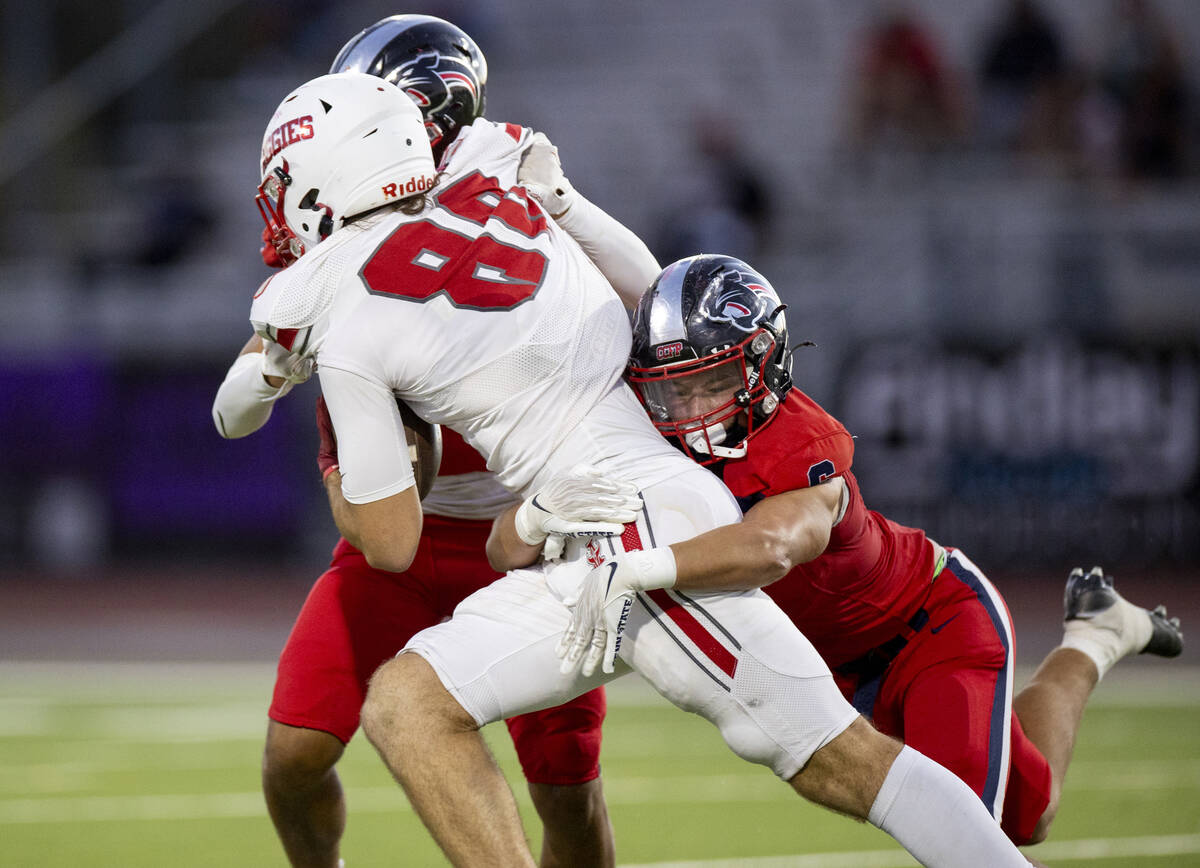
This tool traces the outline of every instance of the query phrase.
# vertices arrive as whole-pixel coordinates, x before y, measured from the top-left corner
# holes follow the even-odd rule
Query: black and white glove
[[[555,651],[562,661],[561,672],[568,675],[578,669],[585,678],[591,676],[599,663],[604,673],[612,673],[627,623],[628,614],[637,592],[674,586],[677,577],[676,564],[672,549],[664,547],[620,553],[610,558],[585,576],[575,596],[563,600],[572,610],[571,619]]]
[[[578,465],[567,472],[554,477],[540,490],[521,504],[514,517],[516,533],[527,545],[536,546],[545,544],[543,555],[548,561],[561,556],[563,538],[620,535],[624,525],[634,521],[643,504],[637,488],[631,483],[606,477],[598,468],[587,465]]]
[[[522,155],[517,174],[517,184],[524,187],[546,210],[556,220],[569,209],[574,202],[575,192],[562,170],[557,149],[543,133],[537,132],[530,139],[531,143]]]

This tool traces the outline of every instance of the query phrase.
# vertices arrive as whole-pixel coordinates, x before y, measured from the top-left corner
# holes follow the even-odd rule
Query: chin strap
[[[684,441],[693,452],[718,458],[737,458],[744,457],[747,452],[747,445],[745,439],[738,447],[728,447],[720,445],[727,433],[722,423],[715,423],[704,429],[690,432],[684,436]]]
[[[711,454],[716,457],[725,459],[730,458],[739,458],[744,457],[747,453],[747,447],[744,441],[741,446],[733,448],[729,447],[713,446]]]

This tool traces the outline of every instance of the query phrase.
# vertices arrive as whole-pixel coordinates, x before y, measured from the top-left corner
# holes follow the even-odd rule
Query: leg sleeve
[[[906,745],[895,759],[870,811],[870,822],[891,835],[924,865],[936,868],[972,865],[993,868],[1028,868],[1028,862],[1003,833],[963,782],[944,768]]]

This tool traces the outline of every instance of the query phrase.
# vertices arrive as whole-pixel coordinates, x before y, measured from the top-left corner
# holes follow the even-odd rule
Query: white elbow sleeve
[[[212,409],[213,420],[219,434],[227,440],[247,436],[262,427],[270,417],[274,401],[291,390],[291,384],[286,382],[282,388],[277,389],[265,381],[262,375],[262,353],[248,353],[239,356],[231,366],[215,397]]]

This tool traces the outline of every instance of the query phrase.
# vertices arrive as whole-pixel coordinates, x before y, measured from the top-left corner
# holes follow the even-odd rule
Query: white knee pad
[[[783,780],[789,780],[802,769],[814,752],[832,740],[857,719],[858,713],[839,692],[830,674],[801,678],[776,672],[743,651],[738,663],[731,691],[726,700],[714,702],[711,710],[701,712],[718,726],[725,741],[738,756],[751,762],[768,766]]]

